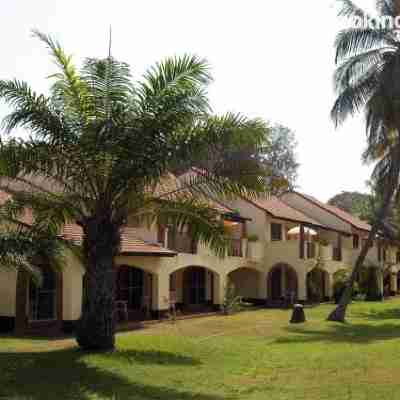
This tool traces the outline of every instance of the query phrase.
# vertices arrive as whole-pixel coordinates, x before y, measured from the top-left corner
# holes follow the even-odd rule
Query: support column
[[[263,272],[259,272],[258,275],[259,279],[258,290],[259,299],[261,299],[266,300],[268,296],[268,292],[267,281],[268,273]]]
[[[169,274],[163,273],[153,275],[152,295],[152,309],[158,318],[162,318],[168,313],[169,305]]]
[[[221,274],[213,273],[214,282],[213,289],[214,290],[213,297],[213,304],[216,308],[220,309],[224,302],[225,292],[226,286],[228,282],[226,274]]]
[[[297,275],[298,283],[298,300],[304,303],[307,299],[307,290],[306,277],[307,273],[305,269],[300,271],[296,271]]]

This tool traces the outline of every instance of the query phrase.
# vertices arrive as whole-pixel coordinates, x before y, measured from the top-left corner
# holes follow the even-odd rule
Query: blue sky
[[[113,30],[113,55],[131,65],[134,76],[139,78],[148,66],[166,56],[190,52],[206,57],[212,66],[215,81],[210,88],[210,97],[215,113],[234,111],[284,124],[294,130],[299,143],[298,156],[301,163],[299,185],[301,190],[324,200],[343,190],[364,190],[372,167],[362,166],[361,155],[365,145],[365,134],[361,118],[350,121],[336,132],[328,115],[334,99],[332,90],[333,56],[333,40],[341,26],[331,0],[278,1],[242,0],[187,0],[75,1],[48,0],[32,1],[15,0],[2,3],[2,22],[0,29],[2,54],[0,72],[0,79],[17,77],[26,80],[38,91],[46,91],[48,86],[46,77],[55,70],[42,44],[31,37],[30,30],[36,28],[57,37],[68,52],[73,54],[77,62],[88,56],[101,57],[107,54],[109,24]],[[358,0],[359,5],[370,6],[373,0]],[[6,114],[6,108],[0,104],[0,118]]]

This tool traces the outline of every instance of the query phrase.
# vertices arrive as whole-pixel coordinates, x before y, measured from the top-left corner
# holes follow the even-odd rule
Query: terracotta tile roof
[[[371,231],[371,227],[369,224],[362,220],[344,211],[339,208],[322,202],[318,200],[312,196],[297,192],[295,193],[312,203],[330,213],[333,214],[340,219],[348,223],[354,227],[354,228],[367,231]]]
[[[256,206],[261,209],[267,212],[272,216],[278,219],[283,219],[295,222],[304,223],[322,227],[327,228],[319,222],[313,219],[299,211],[291,207],[276,197],[272,196],[264,199],[262,198],[247,200]]]
[[[123,255],[130,255],[137,256],[141,255],[146,256],[162,256],[173,257],[178,253],[155,244],[147,243],[138,237],[136,230],[133,228],[123,228],[122,233],[122,238],[120,254]],[[83,235],[82,228],[75,224],[68,224],[64,226],[62,235],[65,239],[70,240],[77,244],[81,244]]]

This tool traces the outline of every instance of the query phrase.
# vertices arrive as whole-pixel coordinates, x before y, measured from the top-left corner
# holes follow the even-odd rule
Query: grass
[[[69,399],[121,399],[203,400],[242,399],[257,400],[322,399],[383,400],[400,398],[400,298],[382,303],[355,303],[350,307],[349,322],[345,325],[325,322],[325,318],[332,306],[326,305],[306,310],[307,323],[294,326],[288,324],[291,311],[275,310],[248,311],[229,317],[221,316],[159,324],[143,330],[118,335],[116,352],[108,354],[87,354],[77,350],[72,339],[53,340],[0,337],[0,398],[24,400]]]

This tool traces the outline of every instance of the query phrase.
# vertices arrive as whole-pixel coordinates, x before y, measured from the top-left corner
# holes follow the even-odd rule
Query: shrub
[[[228,282],[228,283],[225,287],[224,299],[223,308],[223,313],[226,315],[230,315],[240,310],[242,302],[242,300],[241,296],[238,296],[234,285],[232,282]]]

